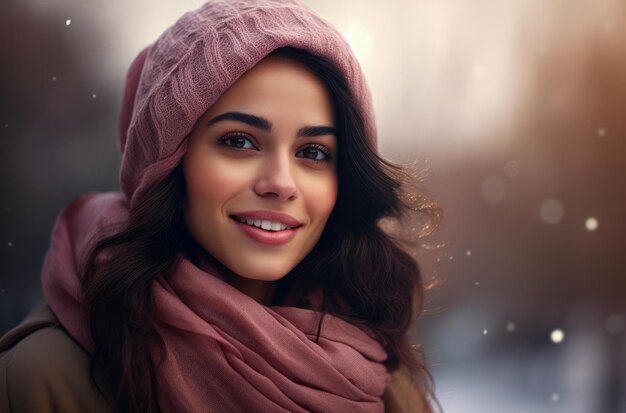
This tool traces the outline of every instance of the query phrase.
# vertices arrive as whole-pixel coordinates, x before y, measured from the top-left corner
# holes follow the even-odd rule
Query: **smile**
[[[290,227],[284,224],[273,221],[252,219],[242,219],[236,216],[231,216],[232,220],[239,228],[246,237],[253,241],[270,246],[279,246],[287,243],[294,238],[301,225]]]
[[[256,219],[244,218],[234,215],[233,214],[232,218],[244,224],[255,227],[260,228],[264,230],[273,232],[282,231],[294,228],[279,222],[262,219]]]

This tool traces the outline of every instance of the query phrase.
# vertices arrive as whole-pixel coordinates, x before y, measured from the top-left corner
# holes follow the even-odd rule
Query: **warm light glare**
[[[548,199],[541,204],[540,209],[540,216],[542,220],[546,223],[551,224],[555,224],[561,221],[564,215],[564,208],[561,202],[555,199]]]
[[[519,172],[519,166],[518,162],[514,161],[510,161],[505,164],[504,169],[504,174],[509,178],[514,178],[518,176]]]
[[[350,24],[343,33],[344,36],[350,45],[354,53],[362,64],[369,60],[372,50],[372,39],[369,31],[362,23],[354,21]]]
[[[504,181],[501,177],[497,176],[491,176],[486,178],[483,182],[481,186],[481,193],[484,199],[489,202],[499,202],[505,199],[506,193],[506,185]]]

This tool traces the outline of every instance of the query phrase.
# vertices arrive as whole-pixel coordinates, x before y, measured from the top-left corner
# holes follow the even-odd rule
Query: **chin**
[[[259,264],[252,266],[234,266],[237,268],[229,268],[238,276],[250,280],[265,281],[270,282],[280,280],[290,272],[295,266],[294,265]]]

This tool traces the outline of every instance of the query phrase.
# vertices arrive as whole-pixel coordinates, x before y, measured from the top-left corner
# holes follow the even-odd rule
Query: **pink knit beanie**
[[[122,158],[120,177],[121,187],[132,209],[137,199],[152,185],[162,179],[178,165],[186,150],[186,138],[199,118],[239,78],[275,49],[287,46],[306,50],[331,62],[343,73],[364,119],[368,141],[376,147],[375,123],[370,94],[361,69],[347,42],[333,26],[296,0],[210,0],[198,9],[187,13],[161,35],[157,41],[142,51],[133,62],[128,72],[121,110],[119,135]]]

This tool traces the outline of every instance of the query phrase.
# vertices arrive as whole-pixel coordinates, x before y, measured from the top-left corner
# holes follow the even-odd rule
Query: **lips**
[[[293,228],[282,223],[275,221],[257,219],[245,218],[234,215],[230,217],[242,223],[262,229],[268,231],[280,231]]]
[[[295,236],[297,231],[303,224],[295,218],[287,214],[271,211],[248,211],[244,212],[238,212],[229,216],[245,235],[256,242],[268,245],[281,245],[287,243]]]
[[[253,211],[236,212],[231,214],[231,218],[237,219],[241,222],[247,222],[248,220],[259,221],[268,221],[273,224],[274,223],[280,224],[292,228],[303,225],[299,220],[290,215],[285,213],[266,210],[257,210]]]

